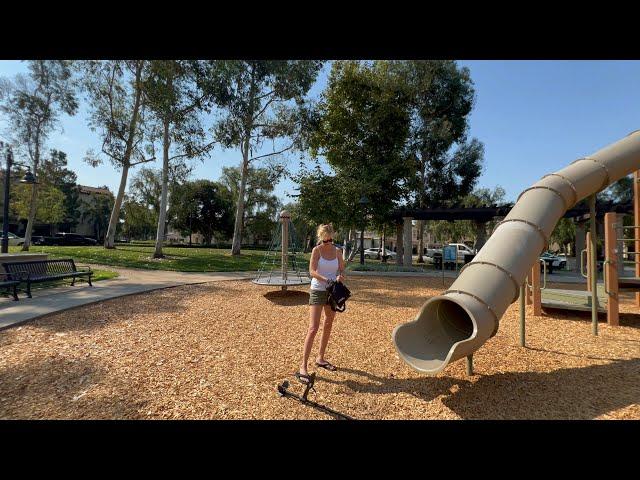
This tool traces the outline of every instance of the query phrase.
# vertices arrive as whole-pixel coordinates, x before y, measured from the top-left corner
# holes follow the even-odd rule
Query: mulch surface
[[[308,324],[308,295],[303,286],[285,293],[242,280],[179,287],[112,300],[49,316],[0,333],[0,419],[329,419],[331,415],[277,395],[276,385],[287,378],[298,394],[304,389],[292,376],[300,362],[302,344]],[[347,282],[354,296],[347,303],[347,311],[336,318],[326,358],[339,368],[334,373],[317,368],[316,390],[308,398],[356,419],[640,419],[640,312],[627,294],[621,308],[621,327],[610,328],[601,315],[599,337],[591,336],[590,314],[555,311],[536,318],[527,307],[527,348],[519,347],[518,303],[512,304],[503,318],[498,333],[474,354],[475,375],[467,378],[464,359],[454,363],[436,377],[426,377],[412,370],[398,358],[390,336],[395,325],[413,319],[425,300],[445,289],[440,278],[411,278],[353,277]],[[319,332],[309,365],[312,372],[319,341]]]

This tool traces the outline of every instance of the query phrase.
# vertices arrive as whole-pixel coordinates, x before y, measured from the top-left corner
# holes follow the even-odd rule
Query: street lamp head
[[[38,183],[35,178],[30,169],[30,167],[28,167],[27,172],[24,176],[20,181],[20,183],[27,184],[34,184]]]

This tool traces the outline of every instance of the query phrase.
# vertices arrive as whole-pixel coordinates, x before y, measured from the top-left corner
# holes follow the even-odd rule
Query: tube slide
[[[473,260],[463,267],[459,276],[446,292],[427,301],[413,321],[397,326],[392,333],[394,344],[401,358],[416,370],[431,375],[439,373],[451,362],[467,356],[477,350],[491,337],[497,333],[499,321],[508,307],[519,297],[519,289],[528,273],[548,244],[550,236],[557,223],[567,210],[583,199],[599,191],[640,168],[640,130],[633,132],[623,139],[600,150],[588,157],[578,159],[560,171],[545,176],[531,187],[524,190],[505,219],[500,222],[487,242]]]

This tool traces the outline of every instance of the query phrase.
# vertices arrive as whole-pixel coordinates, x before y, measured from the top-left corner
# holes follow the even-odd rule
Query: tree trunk
[[[131,164],[131,157],[133,149],[135,133],[138,121],[141,98],[141,84],[142,62],[138,62],[136,69],[135,92],[135,97],[133,110],[128,132],[128,136],[125,151],[122,160],[123,167],[119,189],[114,204],[111,214],[104,243],[104,247],[108,249],[115,249],[115,236],[127,181],[128,174]]]
[[[350,241],[354,243],[351,244],[351,248],[348,259],[349,262],[353,261],[354,258],[357,253],[359,248],[357,244],[358,238],[357,232],[352,229],[350,231]]]
[[[385,227],[387,226],[383,226],[381,242],[382,244],[382,261],[383,263],[387,263],[386,246],[386,236]]]
[[[25,232],[24,243],[22,247],[22,251],[28,251],[30,246],[32,235],[33,225],[35,220],[37,196],[37,184],[31,184],[32,190],[30,204],[30,208],[26,230]]]
[[[125,191],[129,169],[130,168],[128,162],[123,166],[120,183],[111,214],[107,231],[107,235],[105,236],[104,247],[108,249],[112,249],[115,248],[115,235],[120,214],[121,207]]]
[[[419,237],[418,252],[418,256],[417,263],[424,263],[423,255],[424,247],[424,234],[425,222],[424,220],[420,220],[419,222],[418,220],[418,233]]]
[[[32,187],[30,208],[27,225],[25,233],[24,241],[21,251],[28,251],[30,246],[37,207],[37,190],[38,184],[35,183],[30,186]],[[40,157],[40,142],[39,138],[40,130],[38,129],[36,133],[35,151],[33,161],[33,174],[37,182],[37,175]]]
[[[346,237],[344,242],[343,255],[343,260],[346,262],[348,259],[350,251],[350,245],[349,243],[351,234],[351,230],[349,230]]]
[[[477,254],[486,242],[486,225],[484,222],[480,222],[474,221],[475,227],[476,238],[475,239],[474,248]]]
[[[236,256],[241,254],[241,246],[244,212],[244,200],[246,184],[248,174],[249,152],[249,132],[247,132],[242,150],[243,158],[241,178],[240,186],[238,194],[234,232],[232,247],[232,255]]]
[[[169,121],[165,120],[163,123],[163,161],[162,184],[160,208],[159,215],[154,256],[154,258],[162,258],[163,254],[162,249],[165,232],[166,213],[167,207],[169,162],[169,148],[170,144],[169,133]]]
[[[403,260],[404,254],[404,243],[403,228],[403,224],[396,224],[396,240],[397,248],[396,261],[397,265],[402,266],[404,262]]]

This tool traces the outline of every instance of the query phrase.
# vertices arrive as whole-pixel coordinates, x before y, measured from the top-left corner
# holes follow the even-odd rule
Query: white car
[[[544,260],[551,263],[553,269],[558,268],[563,270],[566,268],[567,262],[566,256],[560,256],[553,254],[549,252],[545,252],[540,256],[540,260]]]
[[[377,248],[369,248],[364,250],[364,257],[366,258],[370,258],[377,259],[382,252],[381,249]],[[385,249],[386,256],[391,258],[395,258],[397,254],[391,250]]]
[[[466,254],[473,255],[476,253],[466,245],[461,243],[451,243],[446,246],[452,246],[456,247],[457,253],[457,258],[458,262],[463,262]],[[442,249],[427,249],[427,252],[426,256],[431,259],[433,259],[434,254],[442,255],[443,252]]]
[[[9,242],[7,243],[11,246],[22,246],[24,243],[24,239],[23,237],[19,237],[13,233],[9,232],[8,235]],[[2,234],[0,232],[0,238],[2,238]]]

